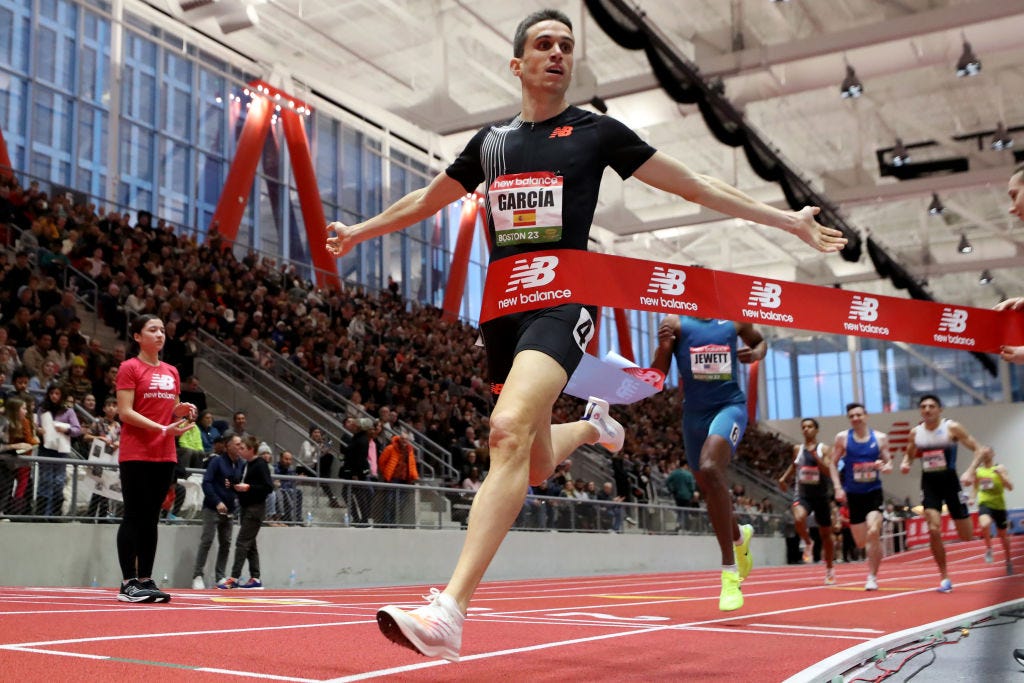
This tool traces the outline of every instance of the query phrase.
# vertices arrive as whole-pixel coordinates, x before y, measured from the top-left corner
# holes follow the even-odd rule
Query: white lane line
[[[713,624],[810,610],[902,598],[910,596],[935,593],[933,588],[919,590],[830,602],[751,614],[735,615],[713,619],[673,625],[667,625],[554,642],[482,653],[462,657],[460,661],[471,661],[571,645],[672,630],[695,630],[708,627]],[[377,677],[409,672],[439,665],[437,659],[432,661],[395,668],[385,669],[334,679],[327,679],[321,683],[346,683]],[[982,584],[1008,577],[996,577],[959,584],[964,585]],[[850,636],[832,636],[843,639],[869,640]],[[761,635],[780,635],[770,632],[765,632]],[[732,632],[736,629],[730,628],[723,631]],[[551,610],[532,610],[538,612]]]
[[[801,629],[819,631],[827,631],[847,633],[874,633],[881,634],[886,631],[866,628],[843,628],[799,625],[752,623],[750,627],[793,629]]]

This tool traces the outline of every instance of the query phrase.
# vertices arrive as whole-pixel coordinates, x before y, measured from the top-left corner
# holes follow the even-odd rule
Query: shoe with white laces
[[[826,569],[826,572],[824,581],[824,585],[828,586],[835,585],[836,581],[835,578],[834,569],[830,567]]]
[[[205,590],[206,587],[202,576],[197,576],[193,578],[192,587],[193,590]]]
[[[597,443],[603,446],[612,453],[616,453],[622,449],[624,441],[624,429],[621,424],[609,416],[609,404],[605,400],[590,396],[582,419],[589,422],[595,426],[599,433],[599,438]]]
[[[878,591],[878,585],[876,577],[873,575],[869,574],[866,581],[864,591]]]
[[[377,611],[377,622],[382,633],[391,641],[430,657],[439,657],[454,662],[459,661],[459,655],[463,625],[465,618],[453,597],[432,587],[429,595],[423,597],[429,603],[408,612],[396,606],[386,606]]]

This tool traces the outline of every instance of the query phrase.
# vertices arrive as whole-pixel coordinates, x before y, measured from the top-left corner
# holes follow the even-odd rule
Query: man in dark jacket
[[[372,480],[369,457],[370,445],[372,438],[373,421],[367,417],[351,421],[351,430],[353,434],[345,455],[343,476],[348,479],[356,481],[368,481]],[[355,485],[350,487],[351,493],[348,502],[348,507],[353,524],[365,524],[372,517],[371,504],[373,492],[372,488],[367,485]]]
[[[247,435],[241,439],[240,454],[244,464],[241,482],[234,487],[240,501],[240,528],[236,541],[233,569],[230,577],[218,582],[218,587],[223,589],[238,588],[259,589],[263,587],[260,578],[259,554],[256,539],[265,517],[266,509],[266,499],[273,490],[273,484],[268,463],[256,454],[260,441],[253,435]],[[250,578],[244,583],[239,583],[238,578],[247,559],[249,564]]]
[[[233,486],[241,481],[244,463],[240,460],[241,438],[233,435],[225,445],[225,453],[213,457],[207,465],[202,484],[204,495],[202,514],[203,528],[193,572],[193,589],[201,590],[205,588],[203,577],[205,564],[213,541],[215,530],[218,540],[218,551],[215,566],[215,576],[218,583],[226,577],[227,562],[229,555],[234,512],[238,505],[238,499]]]

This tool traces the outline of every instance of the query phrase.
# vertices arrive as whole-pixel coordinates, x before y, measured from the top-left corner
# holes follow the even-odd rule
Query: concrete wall
[[[287,588],[291,571],[295,571],[299,588],[338,588],[381,585],[430,584],[442,586],[449,577],[465,535],[462,530],[415,530],[348,528],[289,528],[267,527],[261,530],[259,540],[263,581],[268,588]],[[613,534],[510,531],[484,580],[495,580],[714,569],[721,565],[717,544],[711,536],[655,536],[640,534]],[[0,585],[89,586],[95,577],[100,586],[115,586],[121,578],[116,559],[116,525],[0,523],[0,547],[7,549],[0,558]],[[154,574],[158,581],[166,574],[171,588],[189,588],[201,528],[195,526],[162,525]],[[781,537],[753,538],[752,546],[757,566],[784,564],[785,544]],[[210,585],[216,541],[207,565],[206,582]]]
[[[948,408],[944,412],[944,416],[960,422],[979,443],[991,445],[996,452],[996,461],[1004,464],[1017,488],[1007,494],[1008,508],[1024,508],[1024,403]],[[896,459],[896,472],[883,478],[883,488],[886,496],[899,500],[909,496],[913,504],[920,504],[920,465],[916,462],[909,475],[900,475],[898,468],[901,451]],[[920,412],[915,409],[890,413],[868,414],[868,423],[876,430],[889,432],[894,422],[905,421],[912,426],[920,422]],[[817,418],[821,426],[819,438],[830,445],[840,430],[849,428],[848,419],[843,415]],[[774,421],[769,420],[764,423],[798,443],[802,442],[798,419]],[[957,457],[958,471],[963,472],[971,461],[972,452],[961,446]]]

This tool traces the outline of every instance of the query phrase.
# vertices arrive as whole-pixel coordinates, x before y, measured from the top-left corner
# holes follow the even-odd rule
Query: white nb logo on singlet
[[[172,375],[157,373],[153,373],[150,379],[149,390],[168,391],[172,391],[175,387],[174,377]]]
[[[505,293],[511,293],[521,288],[526,289],[540,287],[548,284],[554,280],[556,268],[558,264],[558,258],[554,256],[540,256],[532,259],[524,258],[516,260]]]

